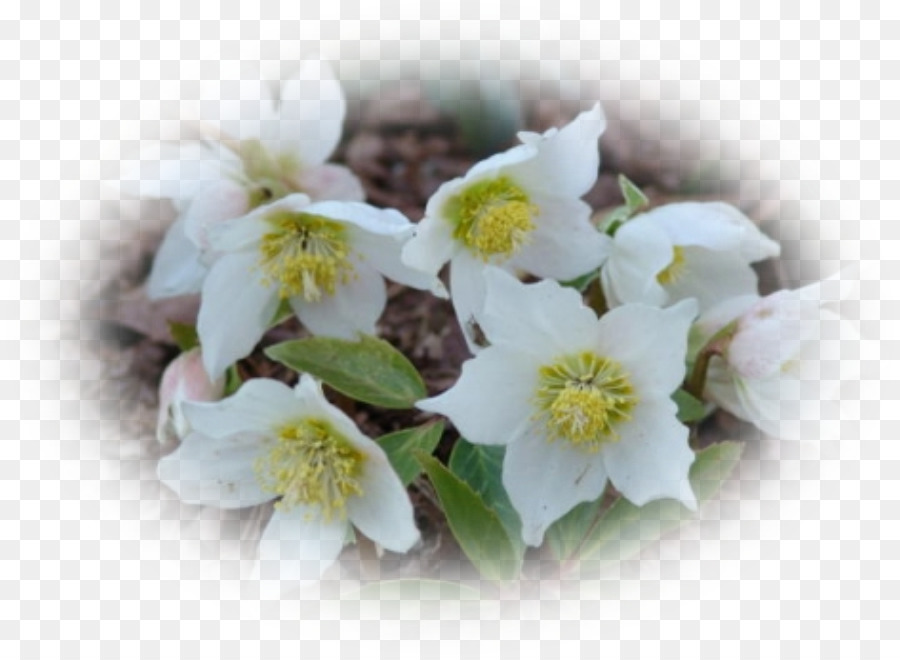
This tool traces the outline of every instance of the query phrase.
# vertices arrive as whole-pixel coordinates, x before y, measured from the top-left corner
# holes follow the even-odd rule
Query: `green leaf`
[[[511,541],[498,515],[486,505],[481,497],[465,482],[451,472],[434,457],[418,452],[416,455],[436,491],[451,531],[465,554],[485,578],[493,580],[508,580],[518,576],[522,561],[522,553]]]
[[[311,374],[336,390],[354,399],[386,408],[401,409],[411,408],[419,400],[428,395],[421,377],[409,360],[386,341],[362,334],[359,339],[355,341],[326,337],[313,337],[283,342],[266,349],[266,356],[295,370]]]
[[[582,502],[553,524],[547,531],[546,540],[553,555],[561,561],[571,558],[579,549],[587,533],[596,519],[603,501],[603,495],[592,502]]]
[[[200,345],[198,334],[195,326],[191,324],[182,323],[175,321],[168,321],[168,327],[171,335],[176,345],[182,352],[186,352]]]
[[[514,508],[502,483],[502,465],[506,447],[477,445],[460,438],[456,443],[449,460],[449,468],[452,473],[461,479],[477,492],[487,506],[497,514],[513,544],[524,552],[524,544],[521,539],[521,520]]]
[[[647,206],[649,203],[647,196],[631,181],[625,175],[620,174],[618,178],[619,187],[625,201],[625,205],[629,211],[629,215],[633,215],[637,211]]]
[[[677,416],[680,421],[684,423],[690,423],[699,421],[706,417],[707,412],[704,403],[683,389],[678,389],[672,396],[673,401],[677,404],[678,408]]]
[[[601,517],[589,532],[582,546],[579,557],[583,564],[590,563],[590,568],[600,568],[610,561],[629,558],[637,554],[647,543],[655,541],[680,526],[694,515],[676,500],[660,500],[638,507],[620,497]],[[690,480],[699,504],[711,499],[719,490],[722,484],[737,464],[744,446],[736,442],[723,442],[699,451],[690,471]]]
[[[421,426],[399,431],[379,437],[376,441],[385,452],[392,466],[405,486],[412,482],[422,472],[422,467],[415,457],[414,452],[419,451],[425,454],[431,454],[439,442],[444,430],[444,422],[434,422]]]

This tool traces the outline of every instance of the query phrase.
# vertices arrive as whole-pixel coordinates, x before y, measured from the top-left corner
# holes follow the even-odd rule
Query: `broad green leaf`
[[[283,342],[265,349],[267,356],[295,370],[311,374],[336,390],[354,399],[386,408],[400,409],[411,408],[415,402],[427,396],[427,391],[421,377],[409,360],[386,341],[362,334],[359,339],[355,341],[326,337],[313,337]]]
[[[591,527],[596,520],[603,501],[603,496],[591,502],[582,502],[553,524],[547,531],[546,540],[552,553],[558,560],[563,561],[570,558],[578,551]]]
[[[392,466],[405,486],[410,483],[422,472],[422,467],[415,457],[414,452],[419,451],[425,454],[431,454],[439,442],[444,430],[444,422],[434,422],[421,426],[399,431],[379,437],[376,441],[385,452]]]
[[[176,345],[182,352],[186,352],[200,345],[198,334],[195,326],[191,324],[182,323],[175,321],[168,321],[168,327],[171,335]]]
[[[706,417],[706,406],[698,399],[683,389],[679,389],[671,396],[678,407],[677,418],[684,423],[690,423],[699,421]]]
[[[460,438],[455,445],[449,461],[449,470],[465,482],[480,495],[485,504],[497,514],[513,544],[524,551],[524,545],[521,539],[521,520],[514,508],[502,483],[502,465],[506,447],[477,445]]]
[[[493,580],[508,580],[518,576],[522,561],[522,553],[511,541],[499,517],[468,484],[452,473],[435,458],[419,452],[416,455],[436,491],[449,526],[461,549],[484,577]]]
[[[358,594],[361,599],[369,599],[411,602],[420,601],[454,600],[476,602],[480,600],[481,594],[477,589],[460,583],[428,579],[404,578],[370,583],[362,587]]]
[[[625,205],[629,211],[629,215],[633,215],[637,211],[648,205],[649,201],[645,194],[632,182],[624,175],[620,174],[618,178],[619,187],[625,201]]]
[[[590,531],[581,548],[579,559],[592,568],[598,568],[611,560],[624,559],[634,556],[649,542],[653,542],[680,526],[694,515],[687,509],[675,500],[660,500],[638,507],[620,497],[601,517]],[[719,490],[725,479],[731,474],[739,459],[744,446],[736,442],[723,442],[699,451],[690,471],[690,480],[699,504],[711,499]]]

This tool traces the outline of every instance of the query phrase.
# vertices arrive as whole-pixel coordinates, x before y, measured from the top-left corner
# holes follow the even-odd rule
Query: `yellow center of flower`
[[[287,510],[298,505],[315,505],[321,509],[323,518],[327,521],[335,517],[346,518],[346,499],[363,494],[358,480],[365,456],[326,421],[312,418],[279,429],[277,438],[269,452],[259,457],[254,466],[259,484],[265,490],[282,497],[275,505],[279,510]]]
[[[685,263],[684,248],[680,246],[673,246],[673,259],[664,269],[657,274],[657,281],[662,285],[672,284],[679,279],[683,272],[685,267]]]
[[[296,176],[300,170],[300,163],[292,154],[282,153],[271,154],[259,140],[244,140],[237,146],[236,151],[243,164],[243,176],[240,181],[248,191],[250,210],[279,199],[300,190],[296,183]]]
[[[619,440],[614,426],[630,418],[630,413],[638,401],[628,377],[618,363],[610,359],[586,351],[565,356],[552,364],[541,367],[539,374],[539,386],[537,392],[538,416],[545,421],[550,440],[563,439],[592,452],[597,451],[601,445]]]
[[[262,237],[260,246],[261,256],[260,266],[267,285],[276,281],[279,285],[279,294],[282,299],[301,295],[306,301],[314,302],[334,293],[337,284],[347,282],[354,271],[352,263],[348,259],[350,253],[345,227],[338,222],[316,215],[286,211],[280,211],[265,218],[273,229]]]
[[[474,183],[447,201],[444,211],[454,224],[453,236],[486,261],[496,254],[507,258],[516,252],[528,239],[535,226],[532,218],[538,211],[538,207],[531,203],[525,191],[506,176]]]

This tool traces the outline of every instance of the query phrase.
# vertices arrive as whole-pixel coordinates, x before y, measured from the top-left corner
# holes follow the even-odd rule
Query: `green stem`
[[[715,356],[723,355],[726,345],[737,330],[737,319],[723,327],[712,336],[698,353],[691,373],[684,388],[689,394],[702,401],[706,383],[710,361]]]

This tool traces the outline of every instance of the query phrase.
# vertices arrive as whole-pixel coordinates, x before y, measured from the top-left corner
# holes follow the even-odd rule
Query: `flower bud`
[[[203,366],[200,349],[194,348],[180,355],[168,365],[162,376],[159,391],[159,414],[157,428],[157,439],[161,444],[180,441],[189,433],[188,424],[181,411],[181,403],[185,401],[217,401],[224,395],[225,381],[224,375],[212,382]]]

